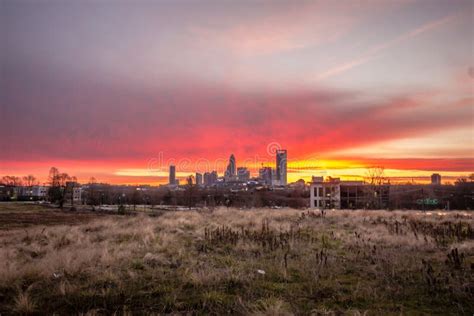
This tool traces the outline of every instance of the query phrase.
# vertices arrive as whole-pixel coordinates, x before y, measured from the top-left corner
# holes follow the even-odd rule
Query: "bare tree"
[[[67,182],[72,181],[72,177],[71,177],[66,173],[60,173],[58,176],[59,185],[62,187],[65,187]]]
[[[131,199],[132,204],[133,206],[133,210],[136,211],[136,205],[141,203],[143,200],[142,195],[140,190],[135,189],[132,194]]]
[[[66,191],[66,185],[68,181],[75,179],[75,177],[71,177],[66,173],[60,173],[58,169],[54,167],[51,167],[48,179],[50,184],[50,188],[48,192],[49,197],[51,202],[58,202],[61,209],[62,209],[65,201]],[[73,193],[71,191],[71,196]]]
[[[77,185],[77,178],[74,176],[71,177],[67,176],[68,180],[69,180],[69,184],[67,187],[68,190],[70,190],[70,194],[71,210],[74,208],[74,196],[75,188]]]
[[[96,186],[97,182],[96,178],[92,177],[89,180],[89,189],[88,191],[86,203],[92,206],[92,210],[95,211],[95,206],[99,204],[98,202],[98,198],[96,190]]]
[[[380,185],[384,183],[385,179],[384,174],[384,169],[386,169],[382,166],[375,166],[367,169],[365,179],[372,185]]]
[[[196,204],[197,185],[193,185],[193,181],[194,177],[192,175],[186,178],[187,183],[186,188],[184,194],[184,199],[185,205],[189,207],[190,208],[195,206]]]
[[[59,186],[59,181],[58,179],[59,171],[57,168],[53,167],[51,167],[49,173],[48,181],[51,186],[52,187]]]
[[[28,175],[23,177],[23,183],[28,187],[32,187],[32,186],[37,184],[38,183],[36,178],[32,175]]]
[[[16,186],[21,186],[22,184],[21,178],[20,177],[12,176],[5,176],[2,178],[2,182],[7,185]]]
[[[382,193],[381,186],[385,183],[384,170],[385,168],[382,166],[374,166],[367,169],[365,178],[369,185],[366,187],[367,191],[367,206],[370,208],[380,208],[382,204]]]

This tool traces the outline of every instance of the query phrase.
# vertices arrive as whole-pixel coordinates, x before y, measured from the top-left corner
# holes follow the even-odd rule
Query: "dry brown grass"
[[[319,212],[288,209],[274,210],[265,209],[241,210],[220,208],[214,211],[170,212],[154,218],[146,215],[104,217],[79,225],[36,226],[0,232],[0,313],[14,313],[105,314],[194,312],[217,314],[228,313],[266,315],[309,314],[397,314],[410,312],[467,314],[473,312],[473,292],[474,239],[472,232],[474,221],[472,214],[464,212],[437,213],[370,211],[329,211],[323,218]],[[447,257],[456,248],[457,257]]]
[[[36,305],[32,299],[29,293],[29,288],[24,291],[20,289],[14,299],[14,306],[13,310],[18,313],[23,314],[27,314],[32,313],[36,310]]]

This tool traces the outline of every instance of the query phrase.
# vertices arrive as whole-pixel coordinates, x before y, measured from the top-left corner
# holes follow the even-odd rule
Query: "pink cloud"
[[[289,6],[284,10],[280,10],[255,18],[250,18],[244,21],[220,27],[197,25],[190,28],[190,32],[200,47],[216,46],[240,57],[249,57],[269,54],[299,49],[310,46],[314,46],[335,40],[348,31],[354,22],[354,17],[341,11],[339,15],[329,16],[322,11],[319,3],[300,3],[296,6]]]
[[[393,39],[379,44],[368,49],[366,53],[362,56],[360,56],[351,60],[335,66],[317,75],[316,79],[321,80],[329,78],[333,76],[338,75],[356,67],[367,63],[378,56],[381,53],[386,50],[403,42],[411,39],[449,23],[456,19],[459,14],[453,14],[424,24]]]

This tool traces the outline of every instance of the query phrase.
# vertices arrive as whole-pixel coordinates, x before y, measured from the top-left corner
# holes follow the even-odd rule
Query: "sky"
[[[474,172],[474,2],[470,0],[263,1],[145,0],[132,1],[2,0],[0,4],[0,176],[33,174],[41,181],[46,181],[49,168],[54,166],[86,183],[91,176],[102,182],[136,184],[166,184],[169,164],[177,164],[178,177],[216,169],[222,174],[230,154],[235,154],[238,166],[248,166],[256,176],[258,167],[275,165],[274,149],[288,149],[288,181],[320,175],[340,176],[344,179],[362,179],[370,167],[383,166],[387,176],[404,181],[425,181],[432,172],[439,172],[447,182]]]

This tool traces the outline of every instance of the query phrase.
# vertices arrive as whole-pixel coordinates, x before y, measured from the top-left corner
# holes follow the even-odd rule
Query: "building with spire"
[[[227,180],[232,180],[236,179],[236,160],[234,155],[232,154],[231,154],[224,177]]]

